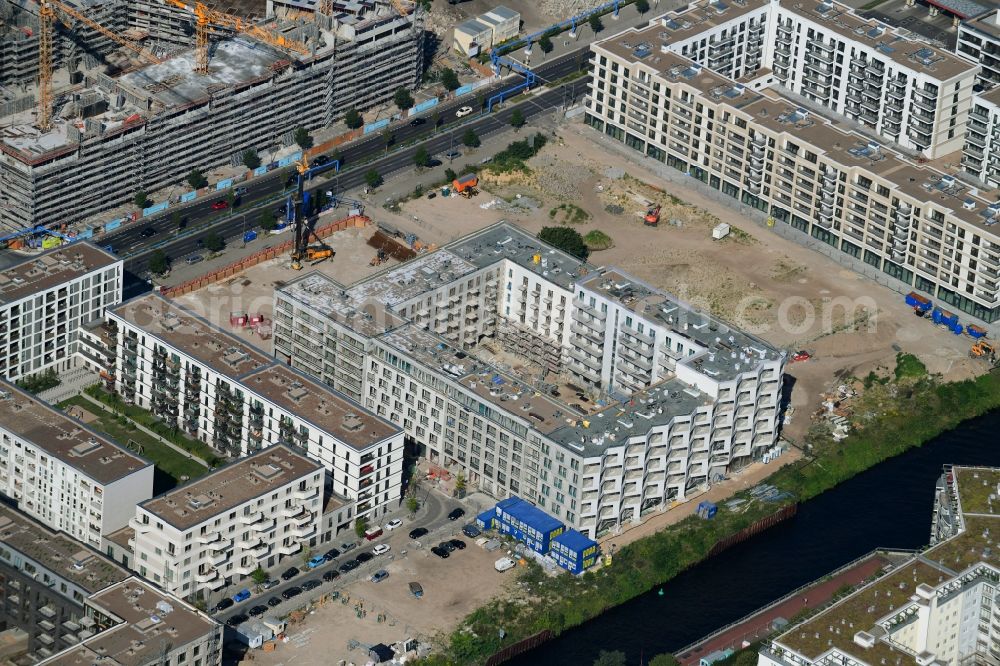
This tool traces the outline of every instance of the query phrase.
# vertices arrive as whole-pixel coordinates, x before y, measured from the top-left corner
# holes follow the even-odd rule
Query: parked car
[[[375,528],[370,528],[365,531],[364,538],[369,541],[374,540],[382,535],[383,531],[381,527],[373,527]]]
[[[295,567],[291,567],[282,573],[281,576],[282,580],[287,581],[299,574],[299,570]]]
[[[312,163],[313,166],[321,166],[325,165],[330,162],[330,158],[325,155],[318,155],[313,158]]]
[[[277,606],[281,604],[282,600],[275,596],[271,596],[267,601],[267,605],[272,608]]]
[[[150,238],[158,233],[158,232],[155,228],[151,226],[146,226],[140,233],[141,238]]]
[[[397,518],[391,520],[385,524],[384,529],[386,531],[390,531],[396,529],[402,525],[402,520]]]
[[[461,152],[460,152],[456,150],[453,150],[445,154],[445,157],[451,160],[452,159],[456,159],[461,156]]]
[[[261,584],[261,588],[264,590],[272,589],[273,588],[280,584],[279,581],[270,579]]]
[[[410,531],[408,535],[410,539],[417,539],[427,534],[428,534],[428,530],[422,527],[418,527]]]
[[[203,256],[199,254],[195,254],[188,256],[185,260],[185,264],[192,265],[199,262],[203,261]]]
[[[235,627],[247,621],[250,618],[244,614],[238,614],[232,616],[226,620],[226,625],[231,627]]]
[[[480,529],[475,525],[470,523],[470,524],[465,525],[462,529],[463,534],[470,538],[475,538],[479,537],[482,533]]]
[[[334,548],[327,551],[323,556],[326,561],[330,561],[334,559],[340,555],[340,550]]]
[[[374,573],[371,577],[371,582],[376,583],[380,582],[384,580],[389,577],[389,573],[385,569],[381,569]]]
[[[473,108],[469,106],[463,106],[457,110],[455,115],[460,118],[473,114]]]
[[[221,210],[225,209],[229,207],[228,201],[224,200],[215,200],[211,205],[212,210]]]
[[[321,582],[318,580],[313,579],[302,583],[301,587],[304,591],[308,591],[316,588],[320,586]]]
[[[420,599],[423,595],[423,589],[420,583],[416,582],[410,582],[408,585],[410,591],[413,596]]]
[[[353,542],[345,542],[340,545],[340,549],[343,554],[357,547],[358,544]]]
[[[443,559],[447,559],[449,556],[449,552],[445,549],[436,546],[431,548],[431,552],[437,556]]]
[[[412,119],[409,124],[411,126],[416,126],[423,125],[426,121],[426,119],[421,117],[417,117],[417,118]]]
[[[212,608],[211,613],[218,613],[227,609],[234,605],[234,601],[230,598],[227,597],[222,599]]]
[[[333,581],[341,575],[336,569],[332,569],[327,571],[322,575],[322,579],[327,582]]]
[[[450,553],[455,550],[455,547],[450,541],[446,540],[439,543],[437,547]]]
[[[383,554],[388,553],[391,549],[390,545],[386,544],[377,544],[373,549],[373,554],[377,556]]]
[[[504,572],[513,568],[517,565],[512,559],[507,557],[499,558],[495,563],[495,567],[496,571],[500,572]]]
[[[347,573],[359,567],[360,563],[356,560],[349,560],[340,565],[339,570],[343,573]]]
[[[457,538],[454,538],[449,541],[449,544],[455,549],[460,550],[464,550],[467,544],[461,539]]]
[[[298,587],[290,587],[282,592],[281,597],[287,600],[299,595],[302,593],[302,589]]]
[[[249,609],[248,614],[251,617],[257,617],[267,612],[268,608],[266,605],[256,605]]]
[[[308,561],[307,566],[310,569],[316,568],[327,561],[323,555],[315,555]]]
[[[356,555],[355,560],[359,563],[364,563],[369,561],[373,559],[374,555],[370,552],[361,552]]]
[[[239,603],[243,602],[251,597],[251,591],[248,589],[242,589],[235,594],[233,598],[233,602]]]
[[[465,515],[465,510],[461,508],[457,508],[453,510],[448,514],[448,519],[452,521],[457,520]]]

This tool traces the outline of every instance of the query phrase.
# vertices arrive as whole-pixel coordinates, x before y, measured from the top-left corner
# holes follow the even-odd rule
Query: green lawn
[[[94,429],[106,434],[122,445],[127,447],[130,440],[142,447],[141,454],[155,464],[158,473],[154,483],[155,495],[164,492],[184,482],[183,476],[188,480],[203,476],[208,471],[205,466],[180,454],[166,445],[134,427],[128,420],[123,426],[112,414],[103,411],[89,400],[81,396],[76,396],[58,404],[59,409],[66,409],[69,405],[79,406],[99,417],[89,425]]]

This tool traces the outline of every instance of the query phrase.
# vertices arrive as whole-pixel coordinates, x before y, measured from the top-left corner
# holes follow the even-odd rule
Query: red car
[[[792,357],[791,362],[799,362],[808,360],[811,358],[811,354],[808,352],[803,350],[795,353]]]
[[[228,208],[229,205],[227,201],[223,200],[217,200],[210,205],[213,210],[220,210]]]

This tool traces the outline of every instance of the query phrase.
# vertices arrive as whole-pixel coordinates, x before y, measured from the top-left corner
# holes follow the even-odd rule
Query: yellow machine
[[[970,357],[980,359],[994,361],[996,356],[996,351],[995,346],[985,340],[978,340],[971,348],[969,353]]]

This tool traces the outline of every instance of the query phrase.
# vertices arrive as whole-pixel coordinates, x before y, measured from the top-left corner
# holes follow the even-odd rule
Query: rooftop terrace
[[[0,271],[0,304],[14,302],[29,296],[35,295],[93,271],[112,266],[121,260],[87,241],[75,243],[64,248],[60,247],[29,258]]]
[[[13,508],[0,505],[0,541],[8,548],[46,568],[54,574],[78,586],[88,594],[96,592],[125,579],[130,575],[128,571],[96,551],[90,549],[64,533],[53,531]]]
[[[31,443],[40,450],[102,485],[110,484],[153,464],[121,447],[115,442],[89,429],[86,425],[41,401],[10,383],[0,380],[0,427],[18,437]]]
[[[221,468],[193,482],[139,504],[144,510],[183,531],[231,510],[253,499],[271,492],[275,489],[323,469],[320,464],[282,444],[276,444]]]
[[[655,35],[662,43],[671,44],[685,41],[713,28],[727,23],[770,4],[770,0],[712,0],[692,3],[681,11],[671,11],[651,22],[649,29],[643,31],[644,35]]]

